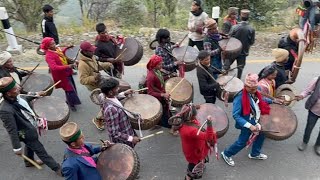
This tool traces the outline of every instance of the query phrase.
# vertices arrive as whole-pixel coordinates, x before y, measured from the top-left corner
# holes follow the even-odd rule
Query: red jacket
[[[206,131],[204,132],[200,131],[199,135],[197,136],[198,127],[191,126],[189,125],[183,124],[179,131],[181,139],[183,152],[187,161],[190,163],[194,163],[195,164],[199,163],[199,161],[204,160],[206,156],[207,156],[210,148],[208,144],[207,145],[207,141],[213,141],[214,137],[214,131],[212,127],[208,127]],[[197,121],[196,119],[191,122],[200,127],[201,125],[198,120]]]
[[[60,59],[58,54],[52,51],[46,51],[46,55],[45,57],[51,71],[52,76],[55,83],[61,80],[61,82],[54,88],[62,88],[66,91],[73,91],[72,85],[70,83],[68,79],[69,76],[72,76],[72,69],[68,66],[70,65],[63,65]]]
[[[157,98],[161,103],[163,99],[161,96],[161,93],[165,93],[165,89],[164,85],[162,86],[160,81],[153,70],[148,70],[146,83],[148,88],[148,94],[153,96]]]

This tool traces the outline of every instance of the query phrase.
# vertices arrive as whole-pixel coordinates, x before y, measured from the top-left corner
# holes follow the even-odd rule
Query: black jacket
[[[58,32],[53,20],[53,17],[49,17],[45,16],[44,17],[42,21],[41,26],[43,38],[48,37],[49,37],[53,38],[56,44],[59,44],[59,39]]]
[[[255,29],[246,21],[241,21],[236,25],[232,26],[232,27],[229,34],[233,37],[241,41],[242,45],[242,50],[240,54],[241,55],[243,55],[248,56],[250,47],[251,46],[254,44],[255,40]]]
[[[203,96],[216,96],[216,92],[219,87],[219,84],[209,76],[209,74],[205,72],[205,70],[198,66],[196,70],[197,72],[197,76],[199,84],[200,92]],[[219,73],[210,67],[202,66],[203,67],[212,75],[214,74],[218,74]]]
[[[287,74],[286,76],[285,67],[283,66],[279,66],[281,65],[276,64],[276,62],[273,62],[272,65],[276,67],[277,71],[277,75],[275,79],[276,84],[276,88],[277,88],[282,85],[285,84],[285,83],[288,79]]]
[[[38,139],[38,136],[36,128],[32,125],[28,119],[23,115],[20,109],[19,109],[12,104],[14,103],[9,100],[4,99],[2,103],[0,105],[0,118],[3,122],[3,125],[7,131],[10,137],[13,148],[13,149],[17,149],[21,148],[20,140],[21,141],[32,141]]]
[[[111,41],[106,42],[102,41],[96,41],[95,46],[97,47],[95,53],[96,56],[106,58],[116,58],[116,48],[117,46]]]
[[[290,39],[289,35],[287,36],[285,36],[281,38],[278,44],[278,48],[280,48],[285,49],[289,51],[289,58],[287,63],[285,64],[285,68],[286,70],[290,70],[290,72],[292,68],[294,63],[295,59],[291,52],[290,51],[293,50],[298,56],[298,44]]]

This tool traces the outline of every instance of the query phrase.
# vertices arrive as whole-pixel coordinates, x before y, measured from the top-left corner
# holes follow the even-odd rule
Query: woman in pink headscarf
[[[46,61],[48,64],[52,74],[53,79],[55,83],[59,81],[60,80],[61,81],[57,86],[56,84],[56,88],[61,88],[65,91],[66,97],[66,101],[71,109],[72,111],[76,111],[76,109],[75,105],[81,104],[80,100],[77,94],[76,86],[74,80],[72,76],[72,70],[75,66],[75,64],[68,64],[68,62],[67,58],[62,51],[58,48],[57,48],[53,38],[47,37],[42,40],[41,47],[41,49],[43,49],[46,55],[45,56]]]
[[[147,65],[148,70],[146,83],[148,88],[148,94],[153,96],[157,98],[161,103],[163,107],[163,113],[161,121],[159,125],[160,125],[167,128],[171,128],[171,127],[168,123],[168,118],[169,120],[170,116],[169,104],[168,104],[170,96],[165,90],[165,81],[160,70],[161,70],[162,66],[162,57],[157,55],[152,55]],[[171,133],[175,135],[177,133],[174,133],[173,129],[171,129]]]

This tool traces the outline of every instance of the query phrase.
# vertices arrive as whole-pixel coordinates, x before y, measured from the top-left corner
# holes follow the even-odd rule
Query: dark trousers
[[[223,68],[226,70],[229,70],[231,65],[232,65],[235,60],[237,61],[237,66],[238,66],[242,65],[243,66],[238,68],[237,78],[241,79],[242,74],[244,67],[246,63],[246,55],[240,55],[235,59],[231,60],[229,59],[225,59],[224,66]]]
[[[25,150],[24,148],[25,154],[26,156],[33,160],[34,160],[34,153],[36,153],[36,154],[40,159],[42,161],[50,168],[54,171],[56,171],[58,170],[60,166],[46,151],[44,147],[41,142],[37,139],[36,140],[28,141],[24,141],[25,145]]]
[[[309,141],[311,133],[316,124],[318,119],[319,119],[319,116],[316,115],[310,111],[309,110],[308,116],[307,123],[304,134],[303,141],[303,142],[307,144]],[[319,130],[319,134],[318,136],[315,144],[316,146],[320,146],[320,132]]]
[[[214,96],[204,96],[205,101],[206,103],[210,103],[215,104],[216,101],[216,97]]]
[[[190,47],[196,46],[197,47],[199,51],[204,50],[203,43],[203,41],[194,41],[190,39],[189,38],[188,46],[192,46]]]

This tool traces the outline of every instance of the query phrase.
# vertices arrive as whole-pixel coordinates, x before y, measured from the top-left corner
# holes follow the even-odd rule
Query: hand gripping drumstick
[[[134,92],[140,92],[141,91],[148,90],[148,87],[140,89],[137,90],[134,90]]]
[[[53,85],[45,91],[44,90],[44,94],[46,94],[48,92],[61,82],[61,80],[58,81],[58,82]]]
[[[126,47],[115,59],[116,60],[118,60],[127,49]]]
[[[40,170],[43,168],[33,160],[29,158],[23,154],[20,156],[25,160],[26,160],[36,167],[36,168]]]
[[[34,71],[40,64],[39,62],[31,71],[28,71],[29,74],[24,81],[20,86],[22,87],[27,81],[29,79],[31,75]]]

